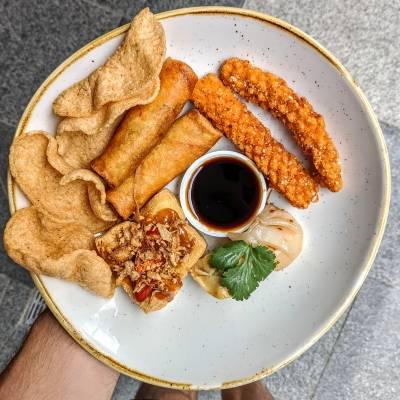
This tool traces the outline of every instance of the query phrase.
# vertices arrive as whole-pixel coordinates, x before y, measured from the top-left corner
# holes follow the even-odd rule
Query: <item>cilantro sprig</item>
[[[277,262],[274,253],[270,250],[263,246],[258,246],[254,247],[242,240],[232,241],[222,246],[215,248],[211,255],[210,261],[213,267],[222,272],[220,283],[227,288],[232,297],[236,300],[243,300],[248,299],[250,295],[269,274],[275,269]]]

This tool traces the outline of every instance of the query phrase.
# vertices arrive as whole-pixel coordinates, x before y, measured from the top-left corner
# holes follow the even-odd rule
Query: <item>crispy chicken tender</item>
[[[269,130],[239,101],[228,87],[224,86],[215,74],[210,74],[197,82],[192,95],[192,99],[196,107],[242,151],[255,162],[257,166],[268,178],[270,186],[285,196],[292,205],[299,208],[307,208],[311,201],[317,198],[318,186],[296,157],[285,149],[282,144],[275,140],[271,135]]]
[[[337,149],[325,129],[325,123],[323,117],[315,112],[310,104],[304,97],[300,97],[288,86],[284,80],[273,74],[252,66],[250,61],[232,58],[224,62],[220,72],[221,79],[224,83],[247,100],[257,104],[274,115],[278,119],[291,131],[295,140],[305,154],[310,157],[316,171],[316,177],[319,183],[335,193],[342,188],[341,169]]]

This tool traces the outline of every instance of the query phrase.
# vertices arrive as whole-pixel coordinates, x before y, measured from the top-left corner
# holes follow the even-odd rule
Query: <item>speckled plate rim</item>
[[[273,373],[287,365],[300,356],[327,332],[347,309],[360,289],[372,265],[380,245],[388,216],[391,191],[391,182],[389,158],[383,134],[377,118],[364,94],[350,74],[332,54],[311,37],[295,27],[284,21],[266,14],[245,9],[218,6],[216,7],[198,7],[178,9],[157,14],[157,18],[161,20],[178,16],[194,14],[204,14],[233,15],[250,18],[279,27],[312,47],[328,60],[341,74],[353,90],[365,108],[367,116],[374,128],[374,134],[379,146],[381,159],[384,170],[384,198],[380,206],[379,219],[376,235],[360,274],[347,298],[340,305],[327,323],[297,351],[289,356],[282,362],[277,364],[270,368],[264,369],[253,375],[239,380],[225,382],[215,387],[204,387],[188,383],[168,381],[148,375],[128,367],[101,352],[85,340],[62,313],[55,303],[39,275],[31,274],[33,281],[43,297],[49,308],[59,322],[75,341],[98,360],[121,373],[151,384],[179,389],[201,390],[222,389],[243,385],[260,379]],[[52,82],[70,65],[94,48],[123,33],[129,28],[128,23],[101,36],[84,46],[68,58],[49,75],[36,92],[27,106],[20,120],[15,133],[14,138],[21,134],[28,123],[33,109]],[[10,210],[13,214],[16,210],[15,191],[15,186],[9,171],[7,177],[9,204]]]

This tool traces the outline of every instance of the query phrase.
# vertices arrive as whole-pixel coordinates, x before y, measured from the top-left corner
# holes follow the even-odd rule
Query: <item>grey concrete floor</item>
[[[143,6],[148,5],[155,11],[195,5],[223,5],[240,6],[265,12],[288,21],[310,34],[332,52],[351,72],[367,95],[381,122],[391,159],[393,191],[389,220],[384,239],[373,268],[352,306],[327,334],[300,358],[285,368],[264,380],[276,399],[287,400],[316,399],[320,400],[341,399],[396,399],[400,398],[400,251],[400,230],[398,224],[400,212],[400,93],[399,75],[400,55],[398,49],[400,33],[400,2],[379,0],[333,0],[329,1],[307,0],[250,0],[200,1],[178,0],[117,0],[0,0],[0,129],[2,136],[0,147],[0,223],[2,228],[9,217],[6,187],[6,175],[8,151],[16,125],[29,99],[40,84],[53,69],[69,55],[91,39],[125,22]],[[37,299],[37,293],[28,274],[7,258],[1,242],[0,247],[0,371],[19,347],[31,324],[30,312]],[[113,400],[127,400],[132,398],[139,383],[122,375],[113,396]],[[220,399],[219,392],[200,392],[200,399]]]

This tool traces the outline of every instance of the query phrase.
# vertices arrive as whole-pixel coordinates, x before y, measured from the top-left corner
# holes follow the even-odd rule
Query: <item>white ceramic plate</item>
[[[257,65],[281,76],[300,94],[307,97],[317,110],[325,117],[326,125],[340,152],[344,178],[344,189],[336,195],[322,189],[319,202],[304,210],[294,209],[276,193],[271,200],[292,212],[302,225],[305,233],[304,249],[300,257],[285,271],[273,273],[246,302],[218,301],[204,293],[189,277],[175,301],[161,311],[145,316],[120,289],[112,300],[105,300],[89,293],[76,285],[46,277],[33,277],[52,311],[72,336],[84,347],[102,361],[126,374],[155,384],[176,387],[207,388],[235,386],[254,380],[271,373],[295,359],[332,326],[352,300],[366,276],[379,246],[388,212],[390,185],[388,156],[378,123],[363,94],[342,66],[325,50],[308,36],[288,24],[268,16],[243,10],[224,8],[201,8],[175,11],[159,15],[166,32],[168,55],[188,62],[199,76],[217,69],[225,58],[233,56],[247,58]],[[17,133],[37,129],[54,132],[58,121],[51,111],[52,102],[62,90],[81,79],[105,61],[122,40],[126,25],[104,35],[77,52],[54,71],[34,96],[21,120]],[[301,156],[282,125],[256,106],[249,107],[290,150]],[[10,202],[12,210],[25,206],[28,202],[10,179]],[[216,148],[228,148],[222,141]],[[171,186],[177,190],[177,182]]]

